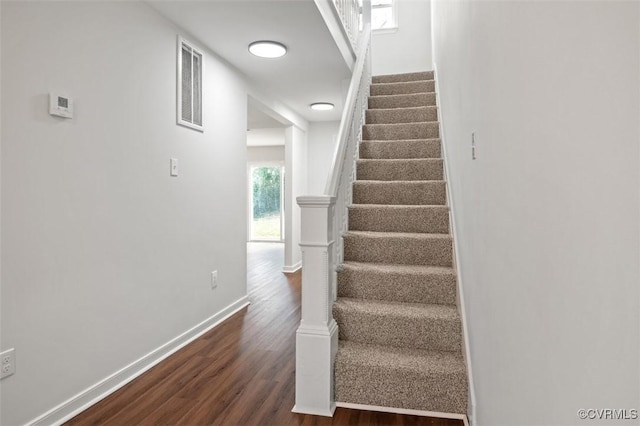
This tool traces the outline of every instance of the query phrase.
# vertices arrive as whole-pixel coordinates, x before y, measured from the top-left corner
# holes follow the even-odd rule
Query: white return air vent
[[[202,86],[203,64],[204,57],[202,51],[191,44],[179,36],[178,41],[177,64],[178,62],[177,85],[177,123],[203,132],[202,107]]]

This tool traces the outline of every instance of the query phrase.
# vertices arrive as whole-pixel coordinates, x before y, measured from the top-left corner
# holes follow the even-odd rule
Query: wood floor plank
[[[249,243],[247,274],[250,305],[119,390],[69,421],[66,425],[167,426],[231,425],[253,426],[400,425],[463,426],[462,421],[393,414],[338,408],[333,418],[291,413],[295,397],[295,332],[300,320],[301,274],[282,274],[283,245],[268,243]]]

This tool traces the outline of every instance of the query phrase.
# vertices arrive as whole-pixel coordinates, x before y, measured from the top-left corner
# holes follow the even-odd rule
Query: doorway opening
[[[250,196],[250,241],[284,241],[284,166],[272,164],[258,164],[250,166],[249,192]]]

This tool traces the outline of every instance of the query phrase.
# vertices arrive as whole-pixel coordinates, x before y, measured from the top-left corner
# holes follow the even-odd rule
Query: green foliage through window
[[[281,178],[280,167],[260,167],[253,169],[252,173],[253,185],[253,218],[260,218],[275,215],[280,213],[280,207],[281,197],[280,193],[281,183]]]

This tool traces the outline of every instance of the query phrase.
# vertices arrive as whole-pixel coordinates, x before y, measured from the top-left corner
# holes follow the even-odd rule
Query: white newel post
[[[301,322],[296,334],[296,398],[293,412],[327,416],[332,416],[335,410],[333,366],[338,347],[337,325],[332,316],[332,305],[334,300],[332,267],[334,246],[333,235],[333,213],[335,197],[325,196],[305,196],[296,198],[301,210],[302,289]]]

